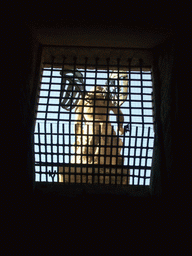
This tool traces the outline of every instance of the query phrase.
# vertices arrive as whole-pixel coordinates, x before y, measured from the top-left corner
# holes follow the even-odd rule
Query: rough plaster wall
[[[161,195],[164,190],[165,194],[167,191],[171,189],[171,180],[175,173],[175,156],[174,151],[176,147],[176,134],[175,130],[176,116],[176,107],[177,101],[176,97],[177,91],[176,81],[175,64],[175,52],[174,43],[168,43],[157,48],[154,57],[154,72],[153,76],[154,82],[153,84],[154,88],[155,108],[156,118],[155,130],[156,134],[152,171],[152,194]]]
[[[18,84],[18,95],[17,99],[19,106],[19,110],[15,117],[14,121],[16,124],[16,132],[17,142],[19,150],[18,149],[17,163],[17,176],[15,182],[21,190],[21,194],[25,193],[28,194],[32,193],[33,187],[34,186],[33,182],[34,178],[33,177],[34,173],[33,166],[34,166],[33,159],[33,148],[32,144],[33,136],[33,124],[34,120],[33,113],[33,106],[35,98],[35,94],[33,86],[34,82],[35,66],[36,68],[38,43],[32,37],[28,30],[24,30],[25,40],[20,43],[23,50],[23,52],[19,53],[19,65],[17,65],[16,68],[19,78],[15,80]]]
[[[176,84],[175,86],[174,75],[175,75],[174,70],[174,51],[173,46],[171,46],[166,48],[161,55],[159,59],[160,83],[161,81],[161,118],[163,135],[164,145],[165,156],[166,160],[166,164],[168,179],[169,181],[172,170],[174,158],[174,153],[173,149],[175,137],[174,139],[174,122],[175,106]]]

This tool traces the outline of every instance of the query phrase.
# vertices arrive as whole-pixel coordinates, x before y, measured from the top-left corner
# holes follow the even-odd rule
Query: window
[[[124,54],[117,50],[94,49],[58,48],[45,47],[44,52],[43,66],[37,102],[36,124],[34,133],[35,179],[36,183],[41,182],[68,183],[111,184],[117,184],[122,186],[135,185],[143,185],[148,186],[150,182],[154,138],[152,100],[152,92],[151,69],[149,63],[143,58],[133,57],[124,50]]]

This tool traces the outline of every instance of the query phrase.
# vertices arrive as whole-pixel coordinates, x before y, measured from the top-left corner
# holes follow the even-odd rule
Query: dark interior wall
[[[162,51],[161,55],[159,57],[158,65],[160,74],[161,88],[161,112],[162,128],[164,147],[165,155],[165,159],[167,174],[167,187],[172,189],[168,189],[168,194],[175,186],[175,191],[179,183],[173,185],[174,179],[174,173],[177,177],[178,167],[178,156],[182,154],[180,154],[180,150],[177,139],[179,135],[177,131],[178,123],[178,78],[177,80],[178,72],[177,66],[176,45],[172,43],[166,45]]]
[[[15,218],[13,238],[18,237],[18,231],[22,231],[22,239],[32,232],[36,238],[32,241],[29,235],[27,239],[33,243],[27,250],[33,248],[34,244],[39,242],[41,248],[42,238],[49,236],[50,241],[46,240],[46,246],[53,244],[52,238],[57,235],[62,239],[61,244],[65,250],[66,232],[68,238],[67,242],[70,244],[78,235],[83,237],[82,244],[86,246],[83,234],[87,231],[87,237],[91,237],[99,233],[99,242],[112,234],[116,240],[120,233],[126,239],[125,244],[132,236],[132,241],[135,247],[141,247],[145,246],[155,239],[150,240],[148,236],[150,229],[152,237],[158,240],[158,235],[162,234],[162,243],[157,248],[161,248],[162,244],[166,241],[171,221],[178,230],[178,223],[177,216],[179,205],[176,206],[176,210],[170,211],[170,206],[163,207],[165,204],[163,200],[172,193],[172,197],[176,202],[178,193],[176,194],[178,178],[180,170],[178,164],[180,160],[177,154],[172,152],[172,148],[178,150],[178,144],[174,142],[180,138],[179,129],[175,130],[173,126],[177,121],[177,116],[174,111],[177,107],[176,84],[177,77],[174,65],[168,65],[169,71],[165,68],[167,62],[172,63],[172,58],[173,48],[169,42],[171,36],[165,26],[162,31],[167,31],[168,38],[161,36],[161,40],[150,42],[149,46],[154,49],[158,80],[157,93],[158,107],[160,122],[160,137],[161,147],[157,149],[161,157],[156,157],[157,169],[156,175],[154,178],[154,194],[159,194],[162,190],[168,192],[162,200],[152,199],[141,199],[122,197],[113,198],[109,197],[97,197],[72,199],[66,198],[61,198],[54,195],[47,197],[41,196],[37,198],[33,193],[33,184],[31,150],[31,142],[33,118],[33,104],[35,91],[33,91],[34,79],[38,71],[38,50],[41,43],[48,43],[35,36],[33,32],[37,35],[36,27],[40,27],[36,21],[34,27],[28,26],[16,30],[14,39],[12,39],[13,54],[11,58],[12,67],[11,72],[13,78],[11,82],[12,87],[17,87],[17,93],[13,98],[15,99],[12,109],[14,113],[11,123],[13,123],[16,128],[11,137],[14,142],[14,153],[12,152],[13,158],[9,161],[13,163],[11,170],[9,168],[7,183],[6,194],[10,194],[11,199],[14,198],[14,203],[10,200],[7,204],[9,213],[9,223],[13,216]],[[139,48],[143,42],[150,41],[150,37],[145,37],[143,31],[149,29],[153,35],[158,34],[161,29],[152,27],[144,28],[136,26],[129,30],[129,35],[133,29],[138,36],[129,46],[129,36],[126,36],[127,47],[130,47],[137,40]],[[44,40],[46,40],[46,33],[52,44],[57,41],[54,36],[54,32],[53,25],[48,24],[46,32],[44,34]],[[114,44],[110,38],[109,31],[105,38],[105,43],[111,46],[118,46],[118,40],[121,46],[125,46],[124,37],[118,38]],[[100,26],[94,36],[94,40],[89,40],[86,32],[86,42],[93,45],[100,40],[95,40],[101,32]],[[138,244],[138,236],[145,238],[146,244]],[[59,41],[59,44],[69,43],[65,32],[66,40]],[[174,55],[177,56],[179,52],[177,46],[174,51]],[[55,232],[50,234],[50,226],[54,227]],[[168,78],[168,84],[164,83],[164,77]],[[166,184],[160,183],[165,176]],[[72,35],[74,30],[72,26],[69,30]],[[70,43],[77,43],[73,34],[73,41]],[[124,33],[126,33],[126,25],[123,26]],[[24,248],[24,239],[20,242]],[[110,248],[113,248],[113,243],[110,242]],[[16,111],[15,106],[20,106]],[[78,37],[82,36],[78,31]],[[9,247],[11,246],[9,237]],[[115,228],[120,232],[114,231]],[[113,33],[113,40],[115,36]],[[169,78],[170,73],[171,81]]]
[[[66,24],[51,23],[32,21],[27,25],[23,31],[23,38],[20,42],[19,50],[22,46],[22,52],[20,60],[21,64],[18,80],[20,92],[18,100],[20,107],[18,126],[18,137],[22,137],[18,143],[22,145],[22,149],[18,157],[20,173],[23,178],[22,182],[17,175],[17,178],[20,190],[27,195],[27,193],[31,194],[33,186],[32,182],[33,178],[32,174],[31,145],[33,110],[33,106],[35,93],[34,86],[34,80],[38,72],[39,58],[38,51],[41,44],[62,45],[108,46],[113,47],[128,47],[156,49],[155,54],[160,86],[157,93],[160,100],[160,106],[161,129],[163,141],[162,145],[163,149],[163,160],[161,160],[161,164],[166,166],[166,172],[163,167],[166,178],[171,177],[173,161],[175,156],[171,153],[174,146],[173,140],[173,124],[169,122],[169,116],[173,120],[172,116],[175,108],[175,100],[172,96],[176,91],[174,83],[175,79],[173,55],[176,55],[176,50],[173,50],[172,46],[167,46],[169,41],[173,36],[172,30],[166,27],[142,26],[130,26],[125,24],[109,26],[96,26],[93,24],[83,24],[79,27],[78,23],[67,26]],[[169,85],[164,81],[164,76]],[[168,64],[168,70],[166,66]],[[169,75],[171,73],[171,79]],[[162,185],[157,181],[158,184]]]
[[[164,195],[169,194],[173,195],[176,190],[178,184],[174,183],[174,176],[177,176],[178,168],[178,158],[180,150],[177,138],[178,138],[178,103],[179,105],[178,98],[177,59],[177,44],[175,40],[171,40],[158,46],[153,49],[154,54],[153,77],[154,94],[155,108],[155,121],[156,119],[155,127],[156,135],[155,142],[153,163],[152,174],[152,187],[153,194],[159,194],[163,193]]]
[[[86,22],[86,20],[79,22],[77,18],[77,20],[72,20],[67,22],[63,21],[52,21],[47,22],[45,21],[41,21],[31,22],[30,24],[33,34],[37,41],[44,45],[61,45],[84,46],[117,47],[136,48],[140,48],[149,49],[154,47],[158,45],[172,37],[174,33],[174,29],[170,26],[163,25],[159,24],[154,25],[153,23],[149,24],[143,23],[139,23],[135,21],[131,22],[120,22],[119,23],[117,19],[116,22],[108,21],[99,22],[99,20],[95,22],[91,20]]]
[[[12,84],[18,84],[18,91],[15,96],[15,99],[18,101],[14,105],[14,111],[16,111],[16,106],[18,106],[18,112],[14,112],[14,123],[16,127],[14,136],[16,138],[14,143],[16,143],[15,148],[18,149],[14,151],[14,158],[16,163],[16,167],[15,172],[13,169],[13,181],[15,189],[15,195],[17,195],[19,200],[25,199],[32,196],[33,186],[33,161],[32,146],[33,120],[33,111],[31,98],[33,89],[35,74],[35,69],[37,61],[37,55],[38,43],[33,38],[27,27],[21,26],[19,31],[20,33],[18,40],[19,41],[15,40],[15,59],[13,59],[14,70],[13,77],[14,80]]]

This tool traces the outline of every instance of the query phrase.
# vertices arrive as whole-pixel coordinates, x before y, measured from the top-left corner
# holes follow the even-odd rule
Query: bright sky
[[[65,143],[66,145],[64,149],[63,148],[62,124],[65,123],[65,132],[69,132],[69,126],[67,120],[69,120],[69,112],[62,108],[59,109],[59,101],[61,82],[60,70],[55,70],[52,75],[58,77],[52,78],[51,85],[51,91],[49,96],[49,89],[50,77],[44,77],[51,74],[50,70],[44,70],[43,75],[39,103],[44,105],[38,105],[38,111],[43,111],[42,113],[38,112],[37,118],[45,118],[45,114],[47,106],[47,98],[50,97],[58,97],[58,99],[49,99],[49,104],[55,104],[55,106],[49,105],[47,118],[55,119],[51,121],[47,121],[48,124],[53,123],[53,133],[56,132],[58,116],[60,111],[60,119],[66,119],[66,121],[59,121],[59,132],[61,135],[46,135],[46,142],[49,144],[52,138],[54,144],[56,144],[59,137],[59,158],[57,149],[58,150],[56,145],[51,148],[51,146],[47,145],[47,150],[48,154],[52,150],[55,154],[52,158],[50,154],[46,159],[46,155],[42,153],[46,152],[45,145],[42,145],[40,150],[38,145],[35,145],[35,161],[52,162],[57,163],[58,161],[62,164],[64,159],[65,163],[70,163],[69,155],[65,155],[63,160],[64,151],[66,154],[70,152],[69,139],[69,135],[65,135]],[[131,74],[131,92],[131,100],[139,100],[139,101],[131,103],[131,107],[141,107],[141,89],[140,81],[136,81],[133,79],[140,79],[140,73]],[[146,149],[142,149],[142,156],[141,161],[139,157],[141,153],[139,147],[134,153],[134,148],[132,148],[129,153],[129,165],[134,165],[151,166],[152,159],[146,159]],[[148,127],[150,127],[150,135],[154,138],[152,111],[151,106],[151,102],[143,102],[143,107],[150,107],[144,110],[144,115],[151,115],[151,117],[144,117],[144,122],[149,124],[145,124],[144,132],[144,136],[147,136],[148,131]],[[151,100],[152,85],[151,81],[143,81],[143,89],[143,93],[148,95],[143,95],[143,100]],[[133,116],[131,121],[139,124],[132,124],[132,133],[135,134],[136,126],[138,126],[138,135],[141,136],[142,132],[142,125],[138,123],[142,122],[142,117]],[[124,114],[124,126],[130,123],[130,115],[126,116],[128,114],[129,102],[129,94],[127,100],[122,106],[121,109]],[[89,92],[95,82],[95,73],[87,73],[86,86],[86,90]],[[106,80],[97,80],[97,85],[103,86],[107,80],[107,79],[107,73],[98,72],[97,78],[102,78]],[[38,126],[37,124],[40,123],[40,131],[44,132],[44,120],[37,120],[35,132],[37,132]],[[128,165],[128,148],[125,148],[124,153],[124,165]],[[143,75],[143,80],[147,79],[151,80],[151,76],[150,72],[145,72]],[[141,115],[141,109],[132,109],[132,115]],[[137,184],[137,178],[130,177],[130,184]],[[41,134],[40,139],[42,144],[45,144],[45,136]],[[143,138],[143,147],[147,147],[147,138]],[[129,146],[129,138],[125,137],[125,146]],[[153,147],[153,138],[149,139],[149,147]],[[110,116],[110,122],[116,121],[116,117],[111,115]],[[135,146],[135,138],[131,138],[131,146]],[[141,139],[137,138],[137,147],[141,146]],[[149,148],[148,156],[152,157],[153,150]],[[71,141],[72,145],[75,141],[75,136],[71,135]],[[74,122],[72,122],[71,131],[74,135]],[[36,174],[36,181],[40,181],[39,176],[41,175]],[[47,133],[50,133],[50,126],[47,125]],[[38,143],[38,135],[35,135],[35,142]],[[75,119],[75,113],[73,109],[72,119]],[[42,174],[42,178],[41,181],[45,181],[45,175]],[[146,180],[146,185],[149,185],[150,178]],[[143,185],[143,179],[140,179],[140,185]],[[40,160],[38,151],[42,152]],[[135,168],[135,174],[137,175],[139,171]],[[147,171],[147,176],[150,176],[150,170]],[[46,167],[42,167],[41,171],[45,171]],[[48,177],[48,181],[52,181],[52,177]],[[141,175],[144,175],[144,170],[141,170]],[[136,159],[132,156],[136,153]],[[39,167],[36,167],[36,171],[39,171]],[[130,174],[132,174],[134,170],[130,170]],[[84,77],[84,73],[81,69],[81,72]],[[51,111],[55,111],[57,113],[51,113]],[[138,93],[139,95],[135,95],[134,93]],[[126,137],[130,134],[126,133]],[[46,98],[40,98],[45,96]],[[57,170],[55,166],[54,170]]]

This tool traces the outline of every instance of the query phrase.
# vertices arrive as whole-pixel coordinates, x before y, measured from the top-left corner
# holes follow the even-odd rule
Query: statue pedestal
[[[128,173],[129,175],[129,169],[123,168],[115,168],[109,167],[111,168],[104,167],[106,168],[100,167],[64,167],[63,171],[63,167],[59,167],[59,182],[70,183],[76,183],[103,184],[117,184],[128,185],[129,183],[129,178]],[[126,176],[121,176],[122,174]]]

